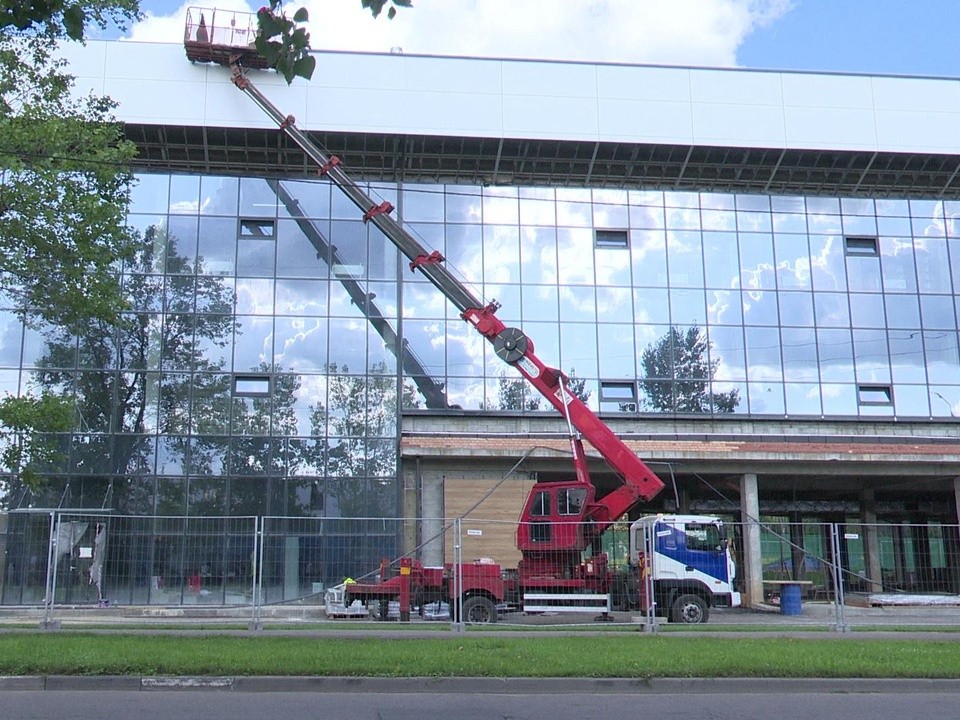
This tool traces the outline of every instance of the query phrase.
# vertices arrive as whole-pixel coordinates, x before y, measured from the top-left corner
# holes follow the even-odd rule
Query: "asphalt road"
[[[268,692],[188,691],[139,692],[109,691],[0,691],[0,716],[6,720],[130,720],[169,720],[173,718],[196,718],[234,720],[345,718],[352,720],[422,720],[426,718],[491,719],[607,720],[612,717],[653,717],[659,720],[687,720],[704,717],[713,720],[808,720],[812,717],[841,718],[848,720],[901,720],[912,717],[954,718],[960,703],[960,692],[909,693],[891,692],[850,693],[826,692],[779,692],[775,688],[759,693],[592,693],[540,692],[536,693],[366,692]]]

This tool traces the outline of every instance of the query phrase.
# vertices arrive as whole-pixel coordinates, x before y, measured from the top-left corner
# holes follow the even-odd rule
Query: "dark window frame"
[[[886,407],[893,407],[893,388],[891,384],[861,383],[857,385],[857,398],[859,406]]]
[[[594,228],[594,247],[597,249],[629,249],[630,245],[630,234],[628,229],[606,228]]]
[[[600,380],[600,404],[606,404],[617,403],[617,412],[628,413],[636,413],[639,409],[639,393],[636,381],[612,380]]]
[[[268,374],[246,373],[236,373],[232,379],[232,393],[234,397],[269,397],[272,393],[272,376]],[[252,384],[262,385],[264,389],[248,389],[243,385]]]
[[[238,217],[237,237],[241,239],[272,239],[276,238],[277,222],[275,218],[267,218],[245,217]]]
[[[879,240],[877,236],[854,235],[844,236],[844,245],[845,255],[851,257],[879,257],[880,253],[879,248]]]

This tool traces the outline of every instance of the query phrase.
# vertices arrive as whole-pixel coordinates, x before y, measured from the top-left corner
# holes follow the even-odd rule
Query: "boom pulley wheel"
[[[526,355],[529,340],[526,335],[518,328],[505,328],[494,340],[494,349],[497,356],[505,362],[510,363],[516,362]]]

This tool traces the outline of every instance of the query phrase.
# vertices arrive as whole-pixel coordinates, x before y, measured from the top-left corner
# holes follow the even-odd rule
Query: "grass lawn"
[[[0,675],[46,675],[51,674],[119,675],[421,676],[552,677],[771,677],[960,678],[960,653],[955,641],[832,638],[818,639],[696,637],[631,634],[559,637],[493,637],[475,634],[446,638],[363,637],[351,638],[295,637],[255,637],[110,634],[66,633],[12,633],[0,635]]]

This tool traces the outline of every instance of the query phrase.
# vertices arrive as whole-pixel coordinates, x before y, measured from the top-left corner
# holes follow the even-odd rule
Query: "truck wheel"
[[[471,623],[495,623],[498,618],[496,606],[489,598],[482,596],[471,596],[463,601],[462,608],[464,622]]]
[[[709,609],[707,604],[700,596],[692,594],[685,594],[677,598],[671,606],[670,616],[671,622],[694,624],[707,622]]]

